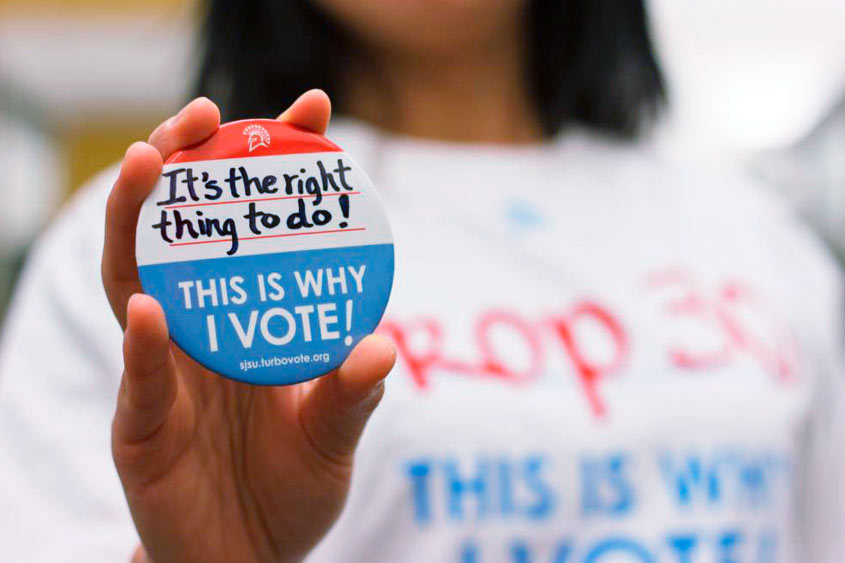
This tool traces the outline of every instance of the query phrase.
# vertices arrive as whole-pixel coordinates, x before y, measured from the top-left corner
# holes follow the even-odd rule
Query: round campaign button
[[[290,384],[314,378],[339,366],[358,341],[375,329],[382,316],[392,287],[394,264],[393,242],[388,220],[371,183],[359,166],[339,147],[322,136],[275,120],[246,120],[224,124],[209,140],[170,156],[156,186],[141,208],[136,236],[136,257],[143,290],[162,304],[173,341],[199,363],[223,376],[255,384]]]

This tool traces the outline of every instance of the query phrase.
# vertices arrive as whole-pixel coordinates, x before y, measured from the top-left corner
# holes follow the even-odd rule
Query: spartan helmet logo
[[[248,146],[250,153],[259,147],[264,147],[269,148],[271,139],[268,131],[259,125],[252,124],[244,129],[243,134],[247,136]]]

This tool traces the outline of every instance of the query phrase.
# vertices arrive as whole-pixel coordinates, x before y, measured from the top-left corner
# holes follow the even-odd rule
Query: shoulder
[[[665,208],[665,212],[691,220],[690,226],[703,226],[712,234],[721,228],[728,234],[739,236],[756,234],[769,235],[773,230],[802,241],[815,258],[830,262],[829,254],[810,228],[778,191],[739,167],[723,163],[680,159],[669,155],[650,142],[624,142],[580,130],[564,146],[576,155],[569,158],[586,164],[605,180],[631,190]]]
[[[818,235],[776,189],[735,166],[710,162],[681,160],[648,143],[625,143],[579,131],[572,139],[563,143],[563,153],[572,152],[567,158],[588,168],[593,181],[614,184],[621,206],[630,201],[631,213],[647,210],[664,225],[674,239],[665,243],[685,250],[688,256],[706,257],[706,264],[739,265],[758,274],[767,285],[779,287],[800,310],[801,316],[825,317],[828,321],[840,315],[843,287],[840,265]]]
[[[53,221],[36,241],[32,249],[23,276],[43,268],[55,269],[60,266],[70,267],[70,272],[74,272],[90,274],[90,269],[93,264],[99,264],[102,249],[104,233],[105,208],[108,195],[120,168],[116,164],[103,170],[81,187],[75,193],[59,212]]]
[[[104,236],[105,207],[109,192],[118,172],[116,165],[101,172],[78,190],[35,244],[23,274],[22,283],[37,281],[54,285],[50,289],[70,302],[101,303],[104,293],[100,279],[100,265]]]
[[[59,235],[69,230],[75,232],[84,237],[102,236],[104,230],[104,222],[106,201],[119,172],[119,165],[115,164],[104,169],[85,183],[72,197],[60,212],[52,226],[44,234],[41,243],[47,245],[52,244]],[[80,228],[84,222],[87,228]]]
[[[5,325],[2,344],[9,362],[18,357],[24,361],[38,341],[51,340],[53,345],[66,351],[69,355],[86,353],[85,362],[94,362],[105,370],[119,372],[119,345],[120,331],[111,313],[100,278],[100,263],[104,234],[105,203],[117,172],[117,166],[104,170],[78,191],[59,213],[54,221],[42,234],[32,248],[18,282]]]

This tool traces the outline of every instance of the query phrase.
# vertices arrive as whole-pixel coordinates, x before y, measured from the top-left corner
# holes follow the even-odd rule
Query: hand
[[[209,99],[198,98],[153,132],[148,143],[134,143],[128,150],[107,204],[105,245],[102,263],[102,280],[115,315],[124,329],[124,369],[112,430],[112,453],[142,545],[135,560],[172,561],[284,561],[301,559],[317,544],[339,515],[348,490],[355,447],[366,421],[384,392],[382,381],[394,364],[395,353],[388,341],[375,335],[363,339],[337,371],[316,380],[288,387],[257,387],[225,379],[195,363],[170,341],[162,308],[152,297],[142,294],[135,259],[135,230],[141,204],[159,179],[163,160],[178,149],[208,139],[219,127],[219,110]],[[325,94],[315,90],[306,93],[278,118],[323,134],[330,115],[330,102]]]

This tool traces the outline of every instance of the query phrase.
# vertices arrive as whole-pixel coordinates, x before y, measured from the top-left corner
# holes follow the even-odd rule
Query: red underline
[[[245,199],[246,200],[237,199],[226,201],[188,204],[165,206],[164,209],[173,209],[206,206],[240,203],[271,201],[306,198],[315,198],[318,194],[302,194],[298,195],[284,196],[267,198]],[[333,192],[321,194],[325,197],[345,195],[361,195],[358,191],[339,193]]]
[[[365,227],[359,228],[339,229],[320,231],[315,231],[296,233],[290,233],[271,235],[263,235],[239,238],[239,241],[260,239],[286,237],[309,235],[324,234],[344,232],[366,231]],[[168,246],[180,246],[228,242],[232,242],[232,239],[216,239],[214,240],[185,242],[177,243],[172,243]]]

